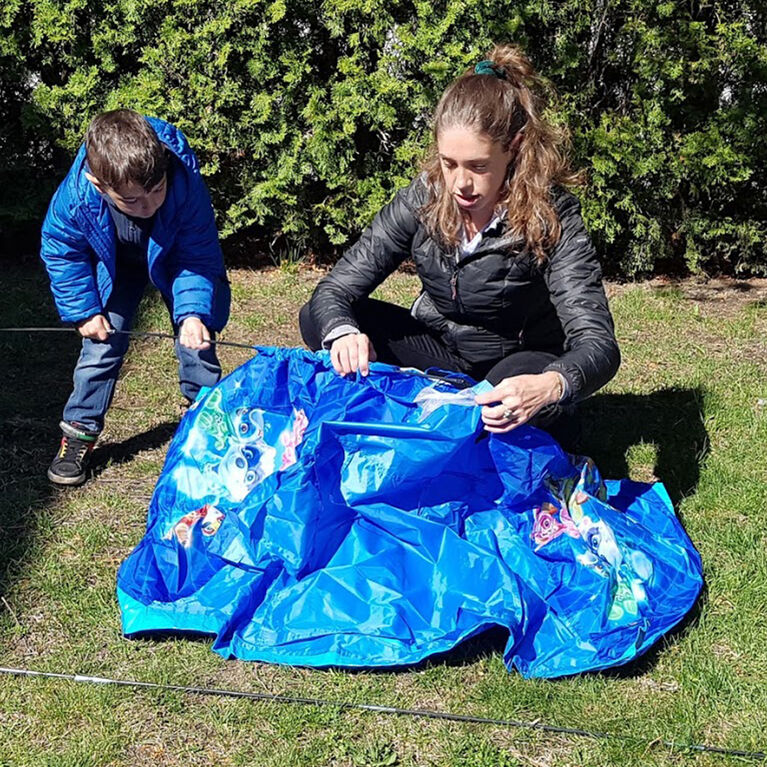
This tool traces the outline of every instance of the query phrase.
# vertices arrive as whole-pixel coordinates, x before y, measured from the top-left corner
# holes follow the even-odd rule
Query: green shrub
[[[245,232],[269,242],[300,243],[326,254],[352,240],[394,190],[411,179],[428,138],[428,116],[446,83],[483,54],[491,41],[519,41],[562,95],[553,115],[571,125],[576,163],[589,171],[591,185],[581,193],[585,215],[609,271],[629,275],[661,269],[721,270],[746,274],[767,274],[765,247],[767,96],[767,53],[764,5],[753,0],[704,3],[574,0],[492,3],[469,0],[123,0],[12,0],[0,11],[0,66],[4,80],[21,83],[2,115],[10,120],[17,159],[43,146],[48,168],[54,145],[73,153],[91,116],[103,109],[127,106],[170,120],[184,129],[200,156],[225,237]],[[9,203],[0,197],[0,218],[9,216]]]
[[[20,12],[20,4],[8,1],[0,9],[0,233],[10,226],[23,226],[36,218],[53,190],[53,144],[50,136],[38,135],[34,118],[33,95],[35,83],[34,70],[30,69],[24,53],[30,46],[28,25],[14,23],[15,15]]]

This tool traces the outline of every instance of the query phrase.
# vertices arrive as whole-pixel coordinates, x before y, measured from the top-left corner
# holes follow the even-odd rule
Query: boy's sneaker
[[[85,480],[91,452],[98,438],[98,432],[93,432],[83,429],[79,424],[61,421],[62,438],[60,448],[47,472],[49,480],[56,484],[72,486],[82,484]]]

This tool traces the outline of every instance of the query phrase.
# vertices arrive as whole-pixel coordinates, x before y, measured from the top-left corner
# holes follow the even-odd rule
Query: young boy
[[[230,295],[209,195],[200,173],[198,161],[181,131],[160,119],[146,118],[131,110],[123,109],[102,113],[92,121],[73,166],[53,197],[43,225],[41,255],[50,277],[52,292],[62,321],[74,324],[83,337],[82,350],[74,372],[74,389],[63,411],[61,446],[48,471],[49,480],[60,485],[78,485],[85,481],[89,456],[103,425],[130,337],[113,332],[129,329],[148,281],[157,286],[168,308],[175,333],[181,393],[191,402],[202,387],[217,383],[222,370],[210,341],[228,320]]]

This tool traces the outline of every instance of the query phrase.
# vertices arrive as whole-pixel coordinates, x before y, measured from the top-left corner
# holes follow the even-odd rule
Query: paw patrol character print
[[[265,430],[263,414],[260,410],[241,407],[236,410],[231,420],[231,424],[234,438],[246,443],[262,441],[264,437]]]
[[[574,522],[578,525],[584,513],[582,507],[590,497],[604,502],[607,498],[607,490],[597,468],[592,459],[588,458],[577,458],[575,468],[579,471],[578,475],[559,478],[553,477],[546,479],[545,483],[548,490],[561,505],[567,508]]]
[[[294,410],[294,417],[291,429],[283,432],[280,436],[280,440],[284,448],[280,469],[283,470],[294,464],[297,459],[296,447],[302,442],[304,434],[308,425],[308,419],[303,409]]]
[[[598,516],[607,498],[606,487],[591,459],[578,459],[580,475],[546,480],[546,485],[554,500],[559,504],[559,510],[552,502],[534,510],[534,523],[531,537],[537,545],[535,551],[565,533],[578,540],[574,553],[577,561],[608,582],[609,600],[606,619],[612,622],[634,620],[639,615],[640,605],[647,602],[645,583],[652,577],[653,565],[643,553],[626,549],[620,546],[611,527]]]
[[[204,405],[200,410],[197,416],[197,423],[202,430],[211,437],[217,450],[223,450],[231,436],[236,433],[235,427],[223,406],[223,395],[219,389],[213,389],[206,399]]]
[[[611,571],[616,574],[622,563],[622,555],[612,531],[608,525],[602,520],[593,520],[588,516],[584,516],[578,525],[578,529],[580,536],[587,546],[587,551],[578,557],[580,562],[602,574],[606,574]]]
[[[226,490],[226,495],[233,500],[238,502],[243,500],[254,487],[274,471],[274,461],[276,450],[272,447],[265,444],[259,448],[254,444],[240,444],[233,441],[222,458],[216,470],[219,481]]]
[[[238,408],[229,422],[232,430],[228,437],[226,450],[216,467],[206,467],[206,470],[214,471],[227,496],[237,502],[241,502],[255,486],[275,471],[275,467],[277,450],[265,441],[265,426],[262,412],[256,409]]]
[[[174,524],[173,529],[164,537],[169,540],[174,537],[185,548],[190,548],[192,541],[193,529],[201,522],[200,527],[203,535],[209,537],[216,534],[225,516],[221,511],[211,504],[206,504],[202,507],[186,514]]]
[[[220,527],[225,515],[214,506],[206,504],[203,508],[207,510],[202,518],[201,527],[202,534],[207,537],[214,536]]]
[[[534,523],[531,537],[536,545],[536,551],[563,534],[576,538],[580,535],[569,514],[566,506],[558,507],[546,501],[541,507],[534,508]]]

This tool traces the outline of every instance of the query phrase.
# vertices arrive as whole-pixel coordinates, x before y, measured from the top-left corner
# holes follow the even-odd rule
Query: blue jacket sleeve
[[[209,329],[219,330],[225,325],[228,318],[229,302],[228,289],[213,209],[208,191],[202,178],[198,172],[190,175],[187,199],[182,211],[177,237],[169,263],[171,273],[174,322],[178,324],[189,316],[197,316]]]
[[[57,309],[62,321],[76,323],[103,311],[95,274],[95,256],[90,245],[74,219],[70,207],[64,199],[63,187],[59,187],[53,198],[43,224],[41,235],[41,255],[50,278],[51,287]]]

